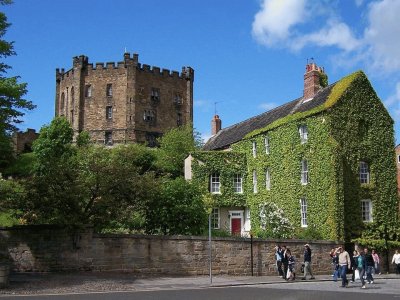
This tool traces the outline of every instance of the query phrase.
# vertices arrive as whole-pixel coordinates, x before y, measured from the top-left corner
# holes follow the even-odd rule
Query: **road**
[[[335,300],[354,300],[356,299],[369,300],[387,300],[391,299],[400,300],[400,279],[381,281],[372,285],[368,285],[366,290],[360,288],[360,284],[350,284],[348,288],[343,288],[339,287],[339,283],[327,282],[305,282],[270,284],[263,284],[247,286],[234,286],[191,289],[175,289],[139,291],[82,294],[50,295],[12,296],[6,295],[0,296],[0,300],[6,299],[31,300],[64,300],[68,299],[81,300],[125,300],[129,299],[152,300],[160,299],[171,300],[181,299],[200,300],[208,299],[223,300],[251,300],[266,299],[270,300],[279,299],[301,300],[312,299]]]

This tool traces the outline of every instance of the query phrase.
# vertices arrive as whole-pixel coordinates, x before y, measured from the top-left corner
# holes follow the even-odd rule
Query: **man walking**
[[[306,280],[307,273],[308,274],[310,274],[310,279],[315,279],[315,277],[313,275],[311,268],[311,255],[312,253],[309,244],[305,244],[304,247],[304,274],[302,278],[302,280]]]
[[[369,284],[374,283],[373,279],[372,274],[374,267],[374,260],[372,254],[368,253],[368,248],[364,248],[365,265],[366,269],[366,279],[368,283]]]
[[[347,275],[347,271],[350,267],[351,266],[351,262],[350,257],[347,251],[345,251],[343,247],[339,247],[339,264],[341,268],[341,273],[342,283],[341,287],[345,288],[348,284]]]

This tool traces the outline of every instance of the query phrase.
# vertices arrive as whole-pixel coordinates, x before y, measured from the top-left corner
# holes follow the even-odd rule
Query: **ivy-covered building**
[[[236,234],[247,235],[251,232],[257,236],[272,237],[309,237],[348,240],[359,236],[366,226],[395,222],[398,215],[398,202],[396,184],[396,167],[394,161],[394,136],[393,121],[365,75],[362,71],[354,72],[329,86],[323,69],[312,62],[306,65],[303,96],[269,111],[221,130],[221,120],[216,115],[212,121],[213,135],[206,144],[203,151],[191,154],[185,161],[185,178],[201,183],[213,199],[212,221],[214,229],[224,230]]]

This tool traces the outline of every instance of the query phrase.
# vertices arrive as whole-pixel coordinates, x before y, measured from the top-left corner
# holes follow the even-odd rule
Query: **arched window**
[[[64,110],[65,104],[65,96],[64,91],[61,95],[61,97],[60,110]]]

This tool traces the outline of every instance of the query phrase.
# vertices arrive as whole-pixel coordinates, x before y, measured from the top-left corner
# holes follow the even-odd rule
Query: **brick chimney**
[[[319,67],[313,62],[309,63],[307,63],[306,68],[306,72],[304,75],[304,90],[303,99],[305,100],[313,98],[318,91],[322,88],[320,84],[320,75],[324,73],[324,69],[320,67]]]
[[[214,115],[214,117],[211,122],[211,133],[212,135],[216,135],[221,129],[222,123],[221,118],[220,120],[219,115]]]

